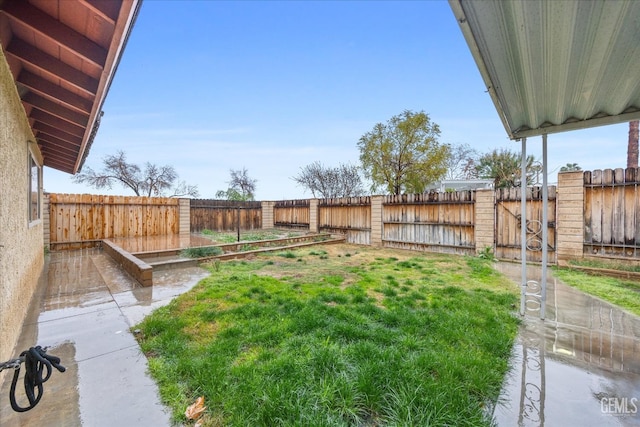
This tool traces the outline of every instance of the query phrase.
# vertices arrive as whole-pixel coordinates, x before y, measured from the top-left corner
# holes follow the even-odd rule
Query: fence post
[[[274,206],[275,202],[271,201],[261,201],[262,223],[262,229],[274,229]]]
[[[474,229],[475,247],[477,252],[487,247],[492,247],[495,254],[495,191],[492,189],[477,189],[475,195],[475,224]]]
[[[371,231],[370,242],[371,246],[380,247],[382,246],[383,222],[383,204],[384,196],[372,196],[370,200],[371,200]]]
[[[318,218],[319,220],[319,212],[318,207],[319,203],[318,199],[309,199],[309,233],[318,233],[319,231]]]
[[[573,259],[579,259],[583,257],[584,223],[584,171],[576,171],[574,172],[563,172],[558,174],[557,197],[557,220],[556,224],[557,242],[557,261],[560,266],[566,265],[568,260]]]
[[[190,203],[190,199],[179,199],[179,235],[182,236],[189,235],[191,231]]]

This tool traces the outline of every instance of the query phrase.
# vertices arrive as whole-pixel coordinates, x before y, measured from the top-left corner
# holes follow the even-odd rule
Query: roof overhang
[[[72,174],[80,171],[99,126],[102,106],[141,4],[141,0],[0,0],[0,41],[35,138],[43,156],[44,165]]]
[[[551,1],[535,0],[448,0],[508,135],[512,139],[593,127],[640,119],[640,1],[630,0],[611,1],[601,0],[586,1],[576,0]]]

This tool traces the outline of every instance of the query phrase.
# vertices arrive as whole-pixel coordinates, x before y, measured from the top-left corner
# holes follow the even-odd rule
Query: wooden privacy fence
[[[273,219],[275,227],[302,229],[309,229],[310,225],[310,200],[306,199],[302,200],[288,200],[275,202],[273,209]]]
[[[521,188],[509,188],[507,189],[497,189],[495,195],[495,254],[497,258],[519,260],[521,259]],[[542,262],[542,219],[543,207],[541,187],[531,187],[527,189],[526,218],[526,231],[527,261],[536,262]],[[556,186],[548,186],[548,251],[547,262],[556,263]]]
[[[56,243],[77,242],[120,237],[133,237],[167,235],[179,234],[179,200],[174,198],[137,197],[119,196],[63,194],[49,194],[48,198],[49,210],[49,243]]]
[[[442,252],[473,254],[491,246],[499,259],[519,260],[521,255],[520,189],[515,188],[500,190],[483,190],[391,196],[377,196],[337,199],[288,200],[273,202],[243,202],[112,196],[52,194],[45,198],[45,243],[77,242],[122,237],[136,237],[187,234],[208,229],[219,231],[236,230],[240,213],[240,228],[246,230],[272,227],[344,234],[350,243]],[[558,174],[558,186],[548,187],[548,262],[552,263],[587,257],[613,257],[640,262],[640,168],[589,171],[567,172]],[[542,249],[542,189],[535,187],[527,189],[527,261],[541,262]]]
[[[385,196],[383,200],[382,239],[384,246],[411,249],[423,250],[427,249],[442,252],[471,253],[475,252],[474,223],[475,217],[474,213],[475,191],[460,191],[458,192],[399,195]]]
[[[262,204],[258,201],[229,201],[225,200],[191,199],[190,211],[191,227],[192,231],[199,232],[205,229],[216,231],[235,231],[238,227],[238,220],[241,230],[250,230],[262,228]]]
[[[584,235],[583,248],[585,255],[624,257],[637,258],[640,254],[640,192],[638,187],[640,183],[640,169],[636,168],[597,170],[591,172],[584,172]]]
[[[369,245],[371,242],[371,196],[362,197],[327,199],[318,200],[318,227],[321,232],[337,233],[345,235],[347,242],[351,243]]]

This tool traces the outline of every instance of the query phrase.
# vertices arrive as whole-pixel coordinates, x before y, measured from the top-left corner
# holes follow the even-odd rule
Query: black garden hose
[[[12,409],[17,412],[25,412],[35,407],[40,400],[44,391],[43,384],[50,378],[52,371],[52,366],[60,372],[65,372],[66,368],[60,365],[60,358],[55,356],[46,354],[46,349],[39,346],[35,346],[21,353],[17,364],[14,363],[14,373],[10,390],[10,401]],[[25,367],[24,384],[25,394],[29,402],[29,406],[25,407],[20,407],[16,401],[15,391],[20,371],[20,362],[24,361]]]

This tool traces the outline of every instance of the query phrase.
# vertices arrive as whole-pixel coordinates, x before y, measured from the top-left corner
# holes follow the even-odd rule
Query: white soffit
[[[592,127],[640,119],[640,0],[448,0],[460,26],[500,117],[511,139]]]

